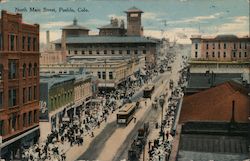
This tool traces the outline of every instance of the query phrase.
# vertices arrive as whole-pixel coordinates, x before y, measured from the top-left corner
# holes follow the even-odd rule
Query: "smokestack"
[[[66,33],[65,32],[67,31],[63,30],[62,30],[61,45],[62,60],[64,62],[66,62]]]
[[[50,40],[50,33],[48,29],[46,32],[46,45],[49,46]]]

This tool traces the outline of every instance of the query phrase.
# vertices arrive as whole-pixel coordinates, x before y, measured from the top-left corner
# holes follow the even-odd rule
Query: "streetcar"
[[[126,104],[118,111],[117,116],[117,124],[123,124],[127,125],[134,117],[134,112],[135,114],[136,107],[135,103],[128,103]]]
[[[147,86],[146,86],[143,91],[143,97],[146,98],[151,98],[152,95],[155,87],[153,87],[155,86],[151,84]]]

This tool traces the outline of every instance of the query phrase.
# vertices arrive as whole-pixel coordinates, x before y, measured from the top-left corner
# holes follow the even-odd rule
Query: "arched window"
[[[32,64],[30,62],[28,72],[28,76],[31,76],[32,70]]]
[[[34,66],[33,70],[35,70],[33,72],[34,76],[37,76],[37,63],[35,63]]]
[[[24,62],[23,66],[23,70],[22,72],[23,74],[23,78],[27,77],[26,76],[26,64]]]

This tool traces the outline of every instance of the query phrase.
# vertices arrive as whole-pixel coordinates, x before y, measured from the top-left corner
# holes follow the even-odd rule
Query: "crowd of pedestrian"
[[[94,138],[94,129],[99,128],[102,122],[106,122],[109,115],[119,108],[124,104],[131,100],[132,97],[143,85],[151,80],[153,76],[157,75],[157,72],[153,70],[148,70],[145,75],[136,74],[136,81],[127,81],[124,85],[119,87],[118,89],[114,91],[104,92],[100,93],[97,98],[100,100],[100,103],[91,104],[87,106],[79,112],[79,114],[68,120],[61,122],[57,129],[53,129],[44,142],[40,142],[32,146],[28,149],[23,149],[22,156],[23,160],[32,161],[47,161],[51,160],[56,161],[62,161],[66,160],[66,153],[69,148],[75,145],[80,146],[84,145],[84,137],[88,135]]]
[[[183,63],[183,65],[181,65],[181,69],[179,72],[180,74],[178,82],[176,84],[173,80],[169,82],[173,83],[173,88],[169,88],[171,91],[172,89],[171,94],[168,99],[168,107],[165,111],[165,117],[161,125],[160,136],[156,139],[148,143],[149,148],[148,154],[149,152],[149,160],[152,161],[163,161],[168,160],[171,152],[172,146],[172,141],[175,134],[175,129],[173,129],[174,122],[176,118],[176,115],[179,104],[180,99],[184,96],[184,88],[186,84],[188,75],[188,69],[186,66],[187,64],[185,63],[186,59],[186,57],[182,57]]]

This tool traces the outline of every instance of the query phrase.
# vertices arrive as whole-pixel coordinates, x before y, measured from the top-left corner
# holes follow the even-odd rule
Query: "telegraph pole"
[[[104,88],[105,92],[105,105],[107,101],[107,95],[106,97],[107,93],[107,91],[106,87],[107,89],[106,84],[107,77],[106,66],[106,58],[104,59],[105,67],[105,90]]]

